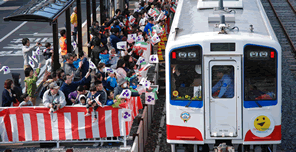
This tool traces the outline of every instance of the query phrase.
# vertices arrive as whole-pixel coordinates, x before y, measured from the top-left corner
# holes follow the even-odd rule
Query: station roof
[[[5,22],[6,21],[25,21],[44,22],[52,22],[56,20],[66,9],[68,9],[75,0],[31,0],[31,1],[21,7],[8,16],[3,18]]]

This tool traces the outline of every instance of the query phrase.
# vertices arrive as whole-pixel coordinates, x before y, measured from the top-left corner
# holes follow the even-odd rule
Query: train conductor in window
[[[232,98],[234,95],[234,74],[233,67],[231,68],[227,68],[220,66],[213,66],[213,76],[213,80],[215,79],[219,79],[219,81],[212,87],[212,91],[213,95],[211,95],[215,98]],[[215,74],[216,72],[216,75],[214,75]],[[214,82],[213,83],[214,85]]]

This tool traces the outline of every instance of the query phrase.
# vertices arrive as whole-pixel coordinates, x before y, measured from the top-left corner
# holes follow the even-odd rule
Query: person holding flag
[[[22,41],[23,46],[22,49],[24,61],[24,69],[28,68],[29,66],[30,68],[28,61],[29,60],[28,57],[31,56],[32,56],[32,51],[36,50],[36,48],[42,46],[40,43],[36,43],[36,45],[35,46],[31,46],[30,48],[30,40],[27,38],[23,38]]]
[[[25,77],[26,77],[24,81],[25,83],[26,88],[26,92],[29,96],[30,97],[30,101],[32,101],[33,105],[36,106],[36,99],[37,95],[36,91],[37,87],[36,82],[37,82],[39,73],[40,73],[41,63],[39,63],[39,65],[37,69],[36,70],[35,75],[33,70],[30,66],[30,68],[26,68],[25,71]]]

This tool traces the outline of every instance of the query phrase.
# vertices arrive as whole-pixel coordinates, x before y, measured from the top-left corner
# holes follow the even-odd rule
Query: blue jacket
[[[110,55],[107,53],[108,54],[104,54],[100,53],[99,58],[102,60],[99,62],[105,63],[105,65],[109,64],[110,58],[109,60]]]
[[[212,93],[214,93],[219,90],[220,90],[218,97],[220,98],[224,97],[228,98],[232,98],[234,95],[234,83],[233,78],[231,78],[228,74],[224,74],[223,76],[216,84],[212,89]]]
[[[117,25],[114,27],[114,25],[110,28],[118,28],[119,30],[120,33],[121,31],[121,29],[119,25]]]
[[[108,99],[106,105],[111,106],[115,103],[113,101],[112,99]]]
[[[80,59],[77,59],[77,60],[73,62],[74,67],[77,69],[78,69],[79,65]]]
[[[113,78],[109,76],[107,79],[107,84],[106,89],[107,91],[112,90],[114,90],[115,87],[117,87],[117,82],[115,77],[113,77]]]
[[[14,91],[12,90],[11,89],[12,97],[10,96],[8,91],[5,89],[4,89],[2,93],[2,107],[10,107],[12,102],[16,102],[16,95]]]
[[[63,83],[63,84],[60,89],[64,94],[66,98],[67,104],[68,105],[72,105],[71,101],[69,100],[68,99],[68,95],[72,92],[76,90],[79,85],[83,85],[88,82],[89,82],[87,78],[83,77],[84,78],[79,81],[72,81],[72,82],[69,86],[67,83]]]
[[[152,33],[152,27],[155,25],[148,22],[144,29],[144,33],[145,32],[149,35],[150,35],[148,30],[149,28]]]
[[[117,42],[120,42],[122,38],[122,36],[120,37],[115,36],[117,35],[112,34],[110,37],[111,46],[115,48],[117,54],[119,50],[117,48]]]

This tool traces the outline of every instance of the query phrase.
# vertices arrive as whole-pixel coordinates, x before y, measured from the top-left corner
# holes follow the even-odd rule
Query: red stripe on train
[[[252,130],[248,130],[248,132],[246,133],[244,141],[276,141],[281,140],[281,125],[277,125],[279,126],[275,126],[273,131],[269,136],[265,137],[258,137],[254,135],[251,131]]]
[[[191,127],[178,126],[172,125],[167,125],[167,139],[172,140],[182,140],[199,141],[203,141],[203,138],[201,133],[198,129]]]

